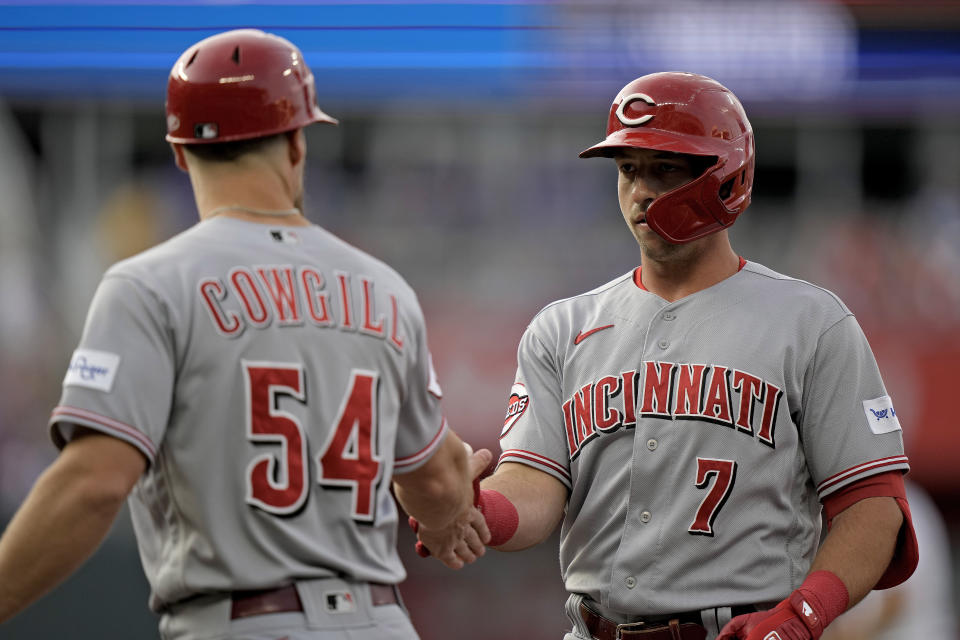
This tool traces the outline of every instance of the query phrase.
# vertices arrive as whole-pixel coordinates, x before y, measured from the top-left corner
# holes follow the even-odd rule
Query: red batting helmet
[[[176,143],[216,143],[261,137],[297,129],[315,122],[338,123],[335,119],[321,111],[317,104],[314,78],[299,49],[286,39],[257,30],[244,29],[225,32],[202,40],[186,50],[172,68],[168,82],[166,108],[168,141]]]
[[[730,226],[750,203],[755,161],[752,129],[740,102],[727,88],[707,77],[690,73],[664,72],[642,76],[629,83],[619,92],[610,109],[605,140],[580,153],[580,157],[614,156],[618,148],[635,147],[702,156],[716,157],[717,161],[698,178],[655,199],[646,212],[646,222],[660,236],[673,243],[680,244],[692,241]]]

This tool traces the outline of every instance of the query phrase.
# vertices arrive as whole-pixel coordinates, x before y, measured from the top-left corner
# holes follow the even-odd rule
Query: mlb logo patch
[[[337,591],[335,592],[328,592],[324,593],[324,600],[327,613],[336,614],[350,613],[356,611],[356,602],[354,597],[350,591]]]
[[[218,129],[218,125],[215,123],[200,123],[195,125],[194,130],[195,137],[201,139],[212,139],[217,138],[219,134]]]
[[[884,396],[875,399],[862,401],[865,415],[868,425],[873,433],[878,435],[901,430],[901,426],[891,400],[890,396]]]
[[[289,244],[299,244],[301,240],[298,234],[294,231],[283,229],[273,229],[269,231],[271,237],[274,241]]]

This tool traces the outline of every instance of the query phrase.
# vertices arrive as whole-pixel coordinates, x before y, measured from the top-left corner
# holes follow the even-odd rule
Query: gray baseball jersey
[[[145,455],[150,465],[129,500],[142,561],[152,589],[151,606],[156,609],[198,593],[275,587],[294,580],[339,575],[360,580],[395,583],[406,577],[396,551],[397,512],[389,489],[392,475],[416,469],[434,453],[447,430],[427,346],[423,316],[413,291],[395,271],[318,227],[276,227],[221,217],[199,223],[171,240],[109,269],[95,294],[80,343],[65,378],[62,399],[51,419],[52,438],[62,447],[77,423],[128,441]]]
[[[502,462],[523,462],[555,477],[571,490],[561,534],[560,560],[566,588],[623,614],[649,615],[780,600],[803,581],[813,558],[820,534],[820,500],[846,485],[878,472],[908,469],[898,420],[866,339],[852,314],[833,293],[747,262],[737,274],[709,288],[670,303],[638,286],[639,278],[632,272],[588,293],[549,305],[532,320],[519,345],[518,370],[501,436]]]

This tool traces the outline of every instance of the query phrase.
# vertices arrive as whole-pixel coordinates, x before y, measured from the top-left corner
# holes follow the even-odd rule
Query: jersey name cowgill
[[[600,434],[635,427],[638,417],[647,417],[707,421],[725,426],[752,437],[771,447],[775,447],[774,431],[777,413],[783,391],[780,387],[749,373],[719,365],[686,364],[658,361],[645,361],[638,369],[614,375],[608,375],[585,385],[562,405],[569,452],[572,461],[584,445]]]
[[[357,276],[359,293],[355,290],[354,277],[346,271],[335,270],[330,286],[320,269],[312,266],[267,265],[254,267],[236,266],[229,270],[226,278],[206,277],[197,282],[197,290],[217,333],[229,338],[238,337],[249,326],[260,330],[275,323],[279,326],[301,326],[308,323],[321,328],[332,328],[359,333],[384,340],[398,351],[403,351],[404,341],[398,329],[399,303],[394,294],[379,298],[388,308],[384,311],[379,310],[375,296],[375,283],[370,277]]]

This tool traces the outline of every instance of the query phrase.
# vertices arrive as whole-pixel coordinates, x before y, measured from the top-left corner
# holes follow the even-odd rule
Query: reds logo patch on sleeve
[[[529,405],[529,399],[525,387],[522,383],[516,382],[511,389],[511,394],[508,400],[508,405],[500,438],[504,438],[510,430],[526,410]]]
[[[890,396],[882,396],[882,397],[870,400],[863,401],[863,406],[867,423],[873,433],[878,435],[901,430],[901,426],[891,400]]]
[[[73,355],[65,377],[63,381],[63,386],[82,386],[106,392],[111,391],[121,356],[113,353],[89,349],[76,349]]]

